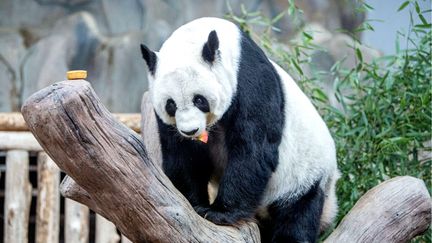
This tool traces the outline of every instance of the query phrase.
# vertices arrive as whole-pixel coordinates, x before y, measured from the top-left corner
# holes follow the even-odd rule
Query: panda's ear
[[[215,30],[214,30],[209,33],[209,34],[207,42],[204,44],[202,52],[203,59],[207,62],[211,64],[215,61],[218,48],[219,48],[219,42],[217,34]]]
[[[155,73],[156,66],[157,62],[157,57],[156,53],[152,51],[146,46],[142,44],[140,45],[141,49],[141,52],[144,59],[145,60],[149,70],[152,75],[156,74]]]

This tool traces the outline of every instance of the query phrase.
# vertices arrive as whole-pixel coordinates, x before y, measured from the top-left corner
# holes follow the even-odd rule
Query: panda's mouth
[[[182,131],[180,131],[180,134],[184,137],[189,138],[193,140],[198,141],[205,143],[207,143],[209,134],[208,131],[204,130],[204,131],[199,133],[198,131],[194,131],[194,133],[190,132],[189,134]]]
[[[207,131],[205,129],[199,136],[195,138],[195,139],[204,143],[207,143],[208,141],[208,137],[209,135]]]

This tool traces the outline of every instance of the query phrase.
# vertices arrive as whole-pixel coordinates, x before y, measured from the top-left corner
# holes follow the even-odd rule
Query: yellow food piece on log
[[[87,71],[85,70],[71,70],[73,71],[68,71],[67,74],[67,79],[70,80],[85,79],[87,76]]]

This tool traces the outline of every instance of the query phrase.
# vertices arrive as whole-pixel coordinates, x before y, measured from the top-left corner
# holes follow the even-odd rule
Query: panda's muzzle
[[[186,135],[191,136],[195,135],[196,133],[199,129],[197,127],[196,129],[188,131],[185,131],[181,130],[182,133]]]

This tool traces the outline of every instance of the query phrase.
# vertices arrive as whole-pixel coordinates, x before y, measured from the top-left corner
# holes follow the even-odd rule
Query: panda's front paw
[[[241,213],[235,212],[237,213],[229,212],[223,212],[212,210],[208,210],[204,216],[206,219],[216,224],[221,225],[233,225],[237,223],[244,218]]]
[[[197,214],[198,213],[201,217],[205,217],[206,213],[210,210],[210,207],[208,206],[201,205],[197,205],[193,207]]]

